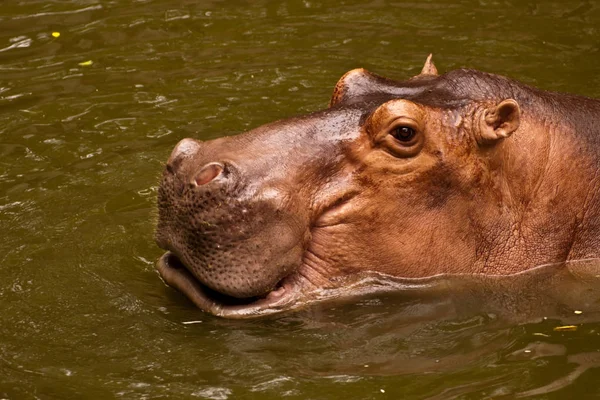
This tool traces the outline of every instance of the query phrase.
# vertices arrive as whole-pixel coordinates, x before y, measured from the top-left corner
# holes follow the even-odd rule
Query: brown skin
[[[164,281],[184,292],[199,308],[228,317],[249,317],[293,308],[311,299],[319,290],[338,287],[340,278],[372,272],[403,278],[419,278],[442,274],[473,274],[506,275],[520,272],[539,265],[600,256],[600,239],[598,183],[600,101],[538,90],[508,79],[472,70],[456,70],[440,76],[429,57],[420,75],[404,82],[389,81],[361,69],[348,72],[336,85],[329,109],[302,117],[275,122],[238,136],[203,143],[188,138],[178,144],[169,159],[159,191],[157,243],[169,251],[157,264]]]

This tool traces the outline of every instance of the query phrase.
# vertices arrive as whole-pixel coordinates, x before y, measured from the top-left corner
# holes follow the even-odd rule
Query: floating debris
[[[574,314],[579,315],[580,315],[584,312],[580,310],[576,310],[575,309]]]
[[[93,61],[89,60],[87,61],[86,61],[78,63],[79,66],[89,66],[93,64]]]
[[[183,321],[182,324],[186,325],[199,324],[203,322],[200,320],[195,320],[191,321]]]
[[[574,325],[564,325],[566,326],[562,326],[554,327],[553,330],[557,332],[572,331],[576,331],[578,327]]]
[[[534,333],[533,332],[533,336],[537,336],[550,337],[550,335],[538,332]]]
[[[56,38],[60,37],[61,33],[60,35],[60,32],[53,32],[51,33],[52,37]]]

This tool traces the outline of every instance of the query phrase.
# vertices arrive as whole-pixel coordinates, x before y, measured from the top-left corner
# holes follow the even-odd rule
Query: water
[[[419,72],[428,53],[432,51],[440,72],[465,66],[506,75],[543,88],[600,97],[600,7],[591,1],[357,1],[192,1],[4,0],[0,6],[0,232],[0,398],[202,398],[213,399],[258,398],[462,399],[530,397],[548,399],[600,397],[598,386],[600,358],[600,319],[589,303],[581,316],[572,314],[576,307],[561,297],[557,309],[542,310],[530,320],[513,320],[477,307],[457,313],[455,297],[407,298],[388,295],[310,308],[293,314],[252,321],[229,321],[211,317],[194,309],[186,299],[161,283],[152,264],[161,252],[153,243],[154,203],[158,177],[169,152],[179,139],[190,136],[206,139],[234,134],[270,121],[326,107],[337,78],[359,65],[380,74],[403,79]],[[554,327],[574,323],[577,331],[554,332]]]

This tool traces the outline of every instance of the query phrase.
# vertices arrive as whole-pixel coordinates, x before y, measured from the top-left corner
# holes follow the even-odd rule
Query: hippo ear
[[[362,68],[358,68],[350,71],[343,75],[336,84],[329,106],[332,107],[351,98],[363,96],[373,93],[386,79],[373,74]]]
[[[479,126],[479,134],[477,138],[478,142],[482,145],[490,144],[502,139],[509,137],[512,133],[516,131],[520,125],[520,118],[521,112],[518,103],[512,99],[506,99],[495,106],[487,109],[482,113]]]
[[[438,72],[432,60],[432,54],[429,54],[429,55],[426,60],[425,64],[419,76],[427,75],[436,76],[438,75]]]

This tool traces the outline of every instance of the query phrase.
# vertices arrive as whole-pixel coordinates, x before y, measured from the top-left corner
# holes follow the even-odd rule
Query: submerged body
[[[185,293],[197,306],[214,314],[232,317],[247,317],[293,308],[315,297],[317,291],[336,288],[350,277],[374,273],[399,278],[416,279],[443,274],[511,275],[544,264],[600,257],[599,188],[600,100],[541,91],[502,77],[471,70],[456,70],[440,76],[429,58],[421,75],[404,82],[391,81],[361,69],[350,71],[339,80],[328,110],[269,124],[238,136],[203,142],[186,138],[176,146],[167,164],[159,190],[157,244],[168,251],[156,265],[165,281]]]

